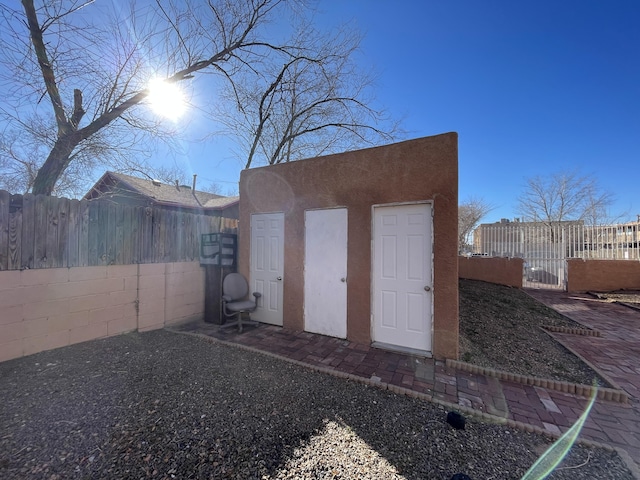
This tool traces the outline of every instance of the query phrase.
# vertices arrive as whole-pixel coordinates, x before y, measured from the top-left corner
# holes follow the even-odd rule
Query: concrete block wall
[[[197,318],[203,317],[204,313],[205,291],[205,272],[204,268],[200,266],[198,262],[184,262],[182,263],[171,263],[167,264],[165,276],[166,280],[165,307],[165,325],[171,325],[181,323]]]
[[[23,356],[76,343],[137,330],[146,331],[200,317],[204,314],[204,269],[196,262],[46,269],[0,272],[0,361]]]

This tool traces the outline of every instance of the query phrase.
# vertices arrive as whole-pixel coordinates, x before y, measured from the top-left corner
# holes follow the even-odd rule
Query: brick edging
[[[550,390],[573,394],[585,397],[590,397],[593,393],[594,389],[597,389],[597,399],[621,403],[628,403],[629,398],[627,393],[620,389],[612,388],[596,387],[588,385],[584,385],[563,381],[559,381],[537,377],[511,373],[486,367],[479,366],[456,360],[446,359],[446,366],[452,368],[465,372],[498,378],[498,379],[522,384],[536,386]]]
[[[540,328],[551,332],[585,336],[602,337],[602,333],[598,330],[585,328],[575,328],[562,326],[546,325],[542,325]]]
[[[369,386],[389,391],[396,394],[430,402],[448,409],[457,411],[490,423],[503,425],[523,431],[541,435],[557,440],[563,433],[551,432],[538,426],[502,417],[437,398],[432,395],[416,391],[395,385],[340,371],[327,367],[314,365],[253,347],[219,339],[201,333],[182,331],[166,327],[165,329],[171,332],[195,337],[211,343],[217,343],[227,346],[281,360],[310,370],[340,378],[350,380]],[[608,444],[578,437],[575,442],[588,447],[599,448],[611,452],[616,452],[635,478],[640,480],[640,470],[634,461],[624,449]]]

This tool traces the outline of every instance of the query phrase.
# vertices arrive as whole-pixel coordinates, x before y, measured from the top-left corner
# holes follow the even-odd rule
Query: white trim
[[[434,276],[434,257],[435,237],[433,217],[434,217],[434,200],[422,200],[420,201],[396,202],[381,204],[372,204],[370,214],[370,281],[370,320],[369,324],[370,328],[370,338],[373,339],[373,329],[375,301],[374,294],[374,278],[373,274],[375,258],[374,257],[374,245],[375,217],[374,212],[375,208],[394,206],[421,204],[431,204],[431,246],[431,286],[433,293],[433,301],[431,305],[431,312],[432,324],[431,328],[432,348],[434,348],[435,335],[435,299]],[[375,344],[380,342],[371,342]]]
[[[431,320],[431,351],[435,351],[435,305],[436,299],[434,259],[435,261],[435,233],[434,214],[435,216],[434,200],[420,200],[418,201],[395,202],[382,204],[372,204],[370,214],[370,308],[370,338],[373,339],[374,337],[375,287],[374,269],[375,257],[374,253],[375,221],[375,208],[380,208],[410,205],[421,205],[425,204],[430,205],[431,219],[430,237],[431,245],[431,257],[430,261],[431,279],[430,279],[432,294],[431,310],[430,314]],[[380,349],[394,349],[395,346],[386,346],[385,343],[372,341],[372,346],[378,345]],[[401,347],[405,349],[401,351],[410,350],[423,355],[425,351]],[[425,352],[430,355],[432,352]]]

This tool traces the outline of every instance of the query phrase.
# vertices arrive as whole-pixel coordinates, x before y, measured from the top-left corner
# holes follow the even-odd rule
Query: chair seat
[[[242,301],[232,302],[226,303],[226,309],[237,312],[255,309],[256,303],[247,299],[246,301]]]

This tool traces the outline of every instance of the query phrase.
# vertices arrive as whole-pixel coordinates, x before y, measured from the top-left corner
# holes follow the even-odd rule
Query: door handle
[[[282,277],[280,276],[279,275],[276,279],[276,280],[281,281],[282,281]]]
[[[346,278],[344,277],[342,277],[341,280],[341,282],[345,283],[346,282]]]
[[[425,285],[424,290],[428,292],[431,291],[431,287],[430,286],[426,286]]]

